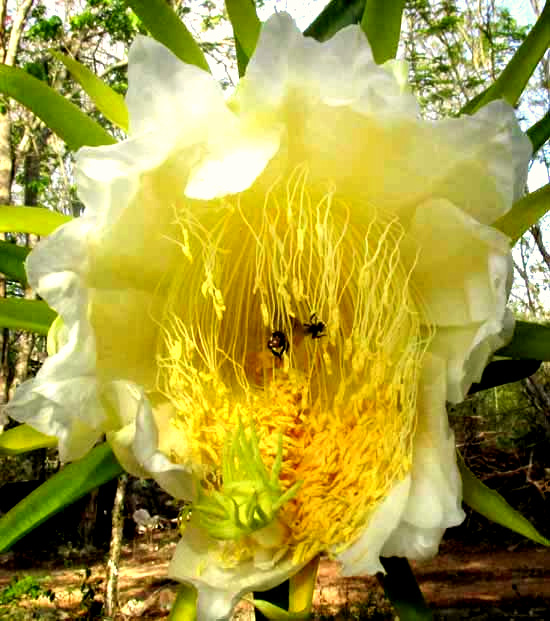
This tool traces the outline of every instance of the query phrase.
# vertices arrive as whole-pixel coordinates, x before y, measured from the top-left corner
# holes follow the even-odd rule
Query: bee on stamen
[[[316,313],[312,313],[310,316],[310,323],[304,323],[305,334],[310,335],[314,339],[318,339],[324,336],[328,336],[325,333],[326,327],[325,323],[319,320]]]
[[[267,345],[268,349],[272,352],[272,354],[280,359],[282,359],[283,354],[288,351],[289,347],[289,343],[285,334],[281,331],[278,330],[273,332],[268,340]]]

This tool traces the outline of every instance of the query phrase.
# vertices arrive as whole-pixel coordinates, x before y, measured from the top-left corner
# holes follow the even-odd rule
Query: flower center
[[[158,353],[158,388],[172,403],[177,413],[172,422],[173,432],[181,434],[181,450],[170,457],[191,467],[200,483],[199,514],[217,495],[228,496],[228,489],[239,490],[227,506],[247,506],[235,516],[256,515],[244,490],[257,499],[267,490],[238,474],[230,486],[223,480],[228,439],[243,424],[245,437],[255,434],[262,467],[278,470],[272,520],[280,524],[278,546],[289,550],[296,561],[306,560],[321,550],[339,551],[351,543],[368,524],[372,512],[411,468],[419,368],[431,334],[409,281],[413,265],[404,265],[401,250],[406,234],[396,218],[384,218],[371,206],[341,199],[336,190],[320,191],[308,184],[308,170],[301,165],[284,182],[279,181],[266,191],[254,187],[237,197],[209,204],[186,200],[177,205],[177,217],[182,233],[177,243],[185,247],[181,268],[172,280],[162,319]],[[265,527],[265,516],[233,531],[229,523],[223,533],[235,533],[236,545],[246,550],[254,529]],[[215,512],[202,522],[215,537]]]

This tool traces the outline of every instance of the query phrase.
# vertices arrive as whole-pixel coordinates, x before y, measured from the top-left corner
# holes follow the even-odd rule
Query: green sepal
[[[169,49],[179,58],[186,63],[194,65],[208,72],[210,71],[205,57],[201,49],[187,28],[165,0],[126,0],[126,3],[140,19],[153,37]]]
[[[122,474],[123,470],[107,443],[94,447],[84,458],[67,465],[20,502],[0,519],[0,552],[5,552],[18,540],[64,508],[98,487]]]
[[[310,611],[298,612],[291,612],[267,601],[263,600],[254,599],[254,605],[262,614],[264,618],[271,620],[305,620],[310,618]],[[256,621],[261,621],[261,617],[256,616]]]
[[[75,80],[80,84],[97,108],[106,118],[126,132],[128,131],[128,111],[123,97],[104,82],[89,69],[84,65],[72,58],[59,52],[51,51],[52,55],[65,65]]]
[[[258,40],[261,28],[261,23],[257,15],[254,2],[253,0],[225,0],[225,4],[230,22],[232,24],[235,40],[239,42],[242,50],[248,59],[252,57]]]
[[[389,60],[395,58],[397,52],[400,35],[402,15],[405,4],[405,0],[393,0],[389,2],[386,0],[367,0],[361,21],[361,28],[365,33],[372,49],[375,62],[380,65]]]
[[[245,73],[249,61],[249,57],[245,54],[239,41],[234,35],[235,44],[237,61],[237,65],[239,77],[242,77]]]
[[[523,359],[519,360],[496,360],[489,363],[485,368],[479,382],[471,385],[468,394],[474,394],[474,393],[521,380],[531,376],[538,370],[541,364],[540,360]]]
[[[10,242],[0,241],[0,272],[4,274],[8,279],[14,280],[19,282],[26,287],[27,279],[24,262],[31,249]]]
[[[196,610],[197,592],[195,588],[190,585],[184,584],[180,586],[170,613],[169,621],[196,621]]]
[[[550,3],[547,2],[539,18],[520,47],[497,79],[484,93],[482,97],[475,98],[466,104],[462,109],[463,113],[472,114],[479,109],[494,100],[502,98],[512,105],[516,105],[528,81],[539,62],[547,51],[550,44]]]
[[[328,40],[337,32],[348,25],[360,23],[364,10],[366,0],[331,0],[312,23],[304,30],[304,35],[311,37],[321,42]]]
[[[53,448],[57,446],[58,441],[56,437],[46,435],[25,424],[21,424],[0,434],[0,455],[15,455],[45,448]]]
[[[543,117],[529,128],[526,132],[527,135],[530,139],[533,146],[533,154],[537,152],[545,143],[550,137],[550,109]]]
[[[289,608],[289,601],[290,581],[286,580],[267,590],[253,593],[251,602],[257,609],[255,616],[255,621],[266,621],[275,618],[284,618],[272,615],[279,613],[287,616]]]
[[[384,589],[386,595],[394,607],[401,621],[433,621],[433,614],[425,601],[409,563],[406,558],[397,557],[381,558],[381,562],[387,574],[377,574]]]
[[[311,613],[314,592],[319,564],[319,556],[316,556],[299,571],[288,580],[268,591],[256,593],[252,604],[261,612],[256,615],[256,621],[261,621],[265,619],[308,619]]]
[[[57,315],[44,301],[38,300],[30,300],[19,298],[9,297],[11,298],[0,298],[0,327],[17,330],[24,330],[44,335],[47,335],[49,329]]]
[[[16,206],[0,205],[0,232],[8,232],[29,233],[43,236],[48,235],[61,225],[69,222],[73,218],[41,207]]]
[[[519,359],[532,359],[540,361],[550,361],[550,326],[543,325],[531,322],[519,321],[515,323],[514,333],[511,342],[502,348],[495,352],[495,356],[502,356]]]
[[[319,567],[320,557],[316,556],[299,571],[290,578],[289,583],[289,612],[311,612],[314,592]]]
[[[494,223],[493,226],[510,237],[512,241],[512,245],[516,243],[523,234],[534,224],[540,220],[550,209],[550,183],[529,194],[514,203],[512,209]]]
[[[75,150],[83,146],[97,146],[111,144],[117,142],[105,129],[71,102],[42,81],[32,76],[22,69],[15,67],[0,64],[0,92],[15,99],[21,104],[28,108],[62,139],[70,149]]]
[[[550,541],[541,535],[533,525],[522,515],[508,504],[506,500],[497,492],[487,487],[476,477],[466,465],[460,454],[457,450],[457,461],[463,484],[463,501],[475,511],[492,521],[504,527],[528,538],[544,546],[550,546]]]

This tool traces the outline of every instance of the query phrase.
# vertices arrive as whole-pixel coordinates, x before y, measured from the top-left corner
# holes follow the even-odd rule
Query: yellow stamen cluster
[[[193,468],[202,490],[217,492],[223,488],[224,444],[242,421],[247,421],[258,438],[262,460],[269,470],[277,456],[281,433],[283,450],[279,479],[283,492],[302,480],[299,490],[279,509],[277,517],[285,534],[284,546],[297,562],[321,550],[342,550],[357,537],[389,490],[410,471],[419,367],[431,335],[409,282],[412,265],[404,265],[401,250],[405,233],[398,220],[380,215],[373,207],[342,198],[335,187],[319,191],[308,182],[308,168],[299,165],[286,182],[278,181],[266,190],[254,187],[240,196],[214,204],[189,201],[176,205],[177,216],[191,261],[183,257],[181,270],[174,276],[165,308],[158,351],[158,389],[172,402],[176,411],[171,432],[181,434],[184,453],[171,456]],[[274,331],[283,333],[289,347],[278,357],[267,345]],[[322,324],[315,334],[305,326],[313,321]],[[243,550],[251,542],[242,540]]]

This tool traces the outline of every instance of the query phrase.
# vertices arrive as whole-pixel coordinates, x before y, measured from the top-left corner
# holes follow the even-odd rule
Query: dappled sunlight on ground
[[[550,619],[550,551],[525,544],[514,550],[487,549],[483,550],[444,544],[441,555],[430,562],[415,564],[414,570],[427,601],[440,612],[440,618],[450,619],[474,618],[478,619],[515,618],[510,611],[521,610],[532,619]],[[33,612],[46,621],[60,619],[90,619],[89,612],[99,609],[105,580],[103,559],[91,559],[88,564],[77,558],[45,562],[31,569],[18,566],[17,555],[0,555],[0,589],[4,588],[14,576],[32,575],[39,579],[42,588],[54,590],[55,598],[52,603],[43,597],[36,600],[21,600],[7,609],[0,608],[0,618],[16,621],[30,619]],[[156,533],[150,544],[145,540],[124,546],[119,580],[121,607],[120,621],[134,618],[149,621],[166,618],[175,595],[177,585],[166,578],[167,565],[174,549],[177,532]],[[384,598],[382,590],[376,578],[341,578],[338,565],[335,561],[322,560],[314,602],[317,619],[344,619],[359,618],[393,619],[394,615]],[[237,621],[247,621],[252,618],[250,605],[243,603],[236,614]],[[92,572],[88,578],[85,572],[87,565]]]

